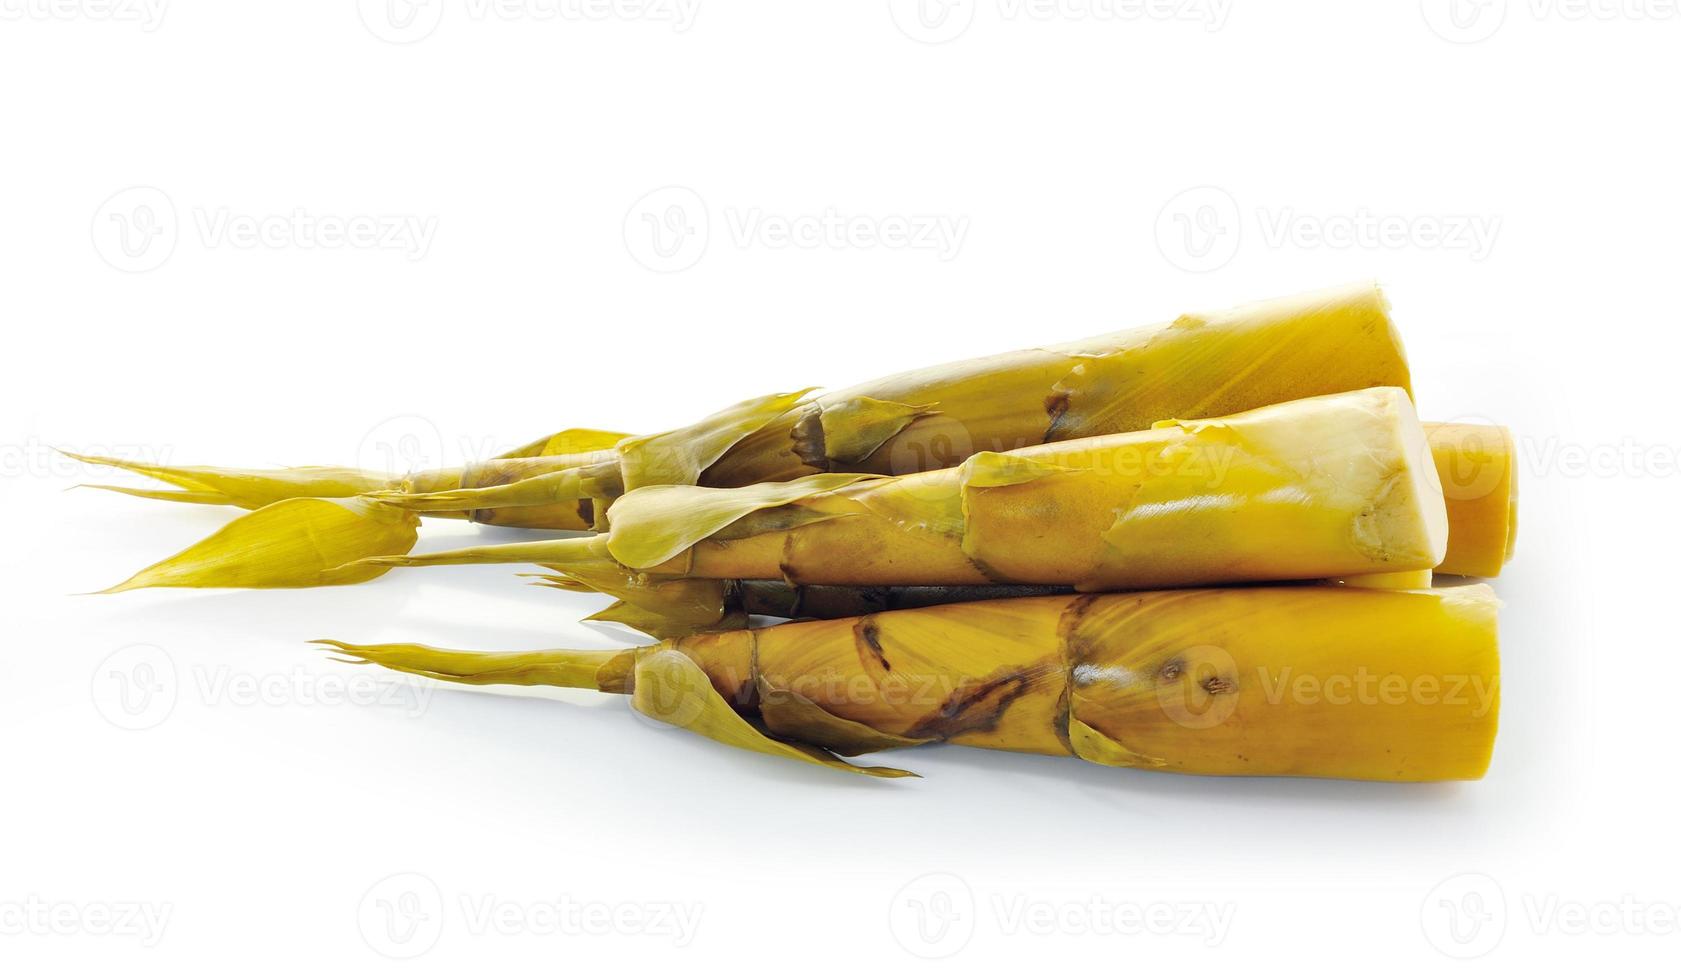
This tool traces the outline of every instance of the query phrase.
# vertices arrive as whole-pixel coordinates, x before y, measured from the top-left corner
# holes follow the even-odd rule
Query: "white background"
[[[1676,540],[1676,94],[1681,15],[1658,0],[1279,4],[1027,7],[1005,0],[939,5],[745,3],[596,7],[454,1],[303,4],[0,2],[0,218],[8,376],[0,391],[8,544],[0,696],[7,783],[0,812],[0,963],[7,975],[288,976],[325,969],[364,976],[597,975],[628,969],[762,970],[825,978],[916,967],[949,976],[1280,969],[1413,977],[1475,965],[1613,973],[1677,957],[1674,738],[1673,552]],[[423,688],[325,661],[304,643],[318,636],[505,649],[617,642],[575,623],[594,603],[521,585],[505,567],[415,571],[336,591],[86,595],[214,530],[232,514],[64,488],[119,477],[52,457],[49,445],[187,463],[425,465],[475,459],[568,424],[654,431],[744,397],[1082,336],[1295,290],[1375,277],[1387,286],[1410,351],[1423,416],[1510,424],[1522,448],[1522,536],[1503,594],[1504,718],[1492,770],[1482,783],[1422,786],[1168,776],[944,746],[901,757],[927,779],[881,784],[738,752],[637,720],[616,698]],[[1081,919],[1090,905],[1222,916],[1220,934]],[[518,533],[429,526],[423,549]],[[832,212],[849,236],[778,239]],[[114,700],[119,675],[157,696],[134,714]],[[166,919],[160,931],[101,922],[136,908]],[[917,908],[951,911],[945,932],[916,932]],[[333,226],[385,229],[371,241],[332,241]],[[691,935],[661,929],[674,909],[700,918]],[[605,931],[571,918],[582,905],[615,916]]]

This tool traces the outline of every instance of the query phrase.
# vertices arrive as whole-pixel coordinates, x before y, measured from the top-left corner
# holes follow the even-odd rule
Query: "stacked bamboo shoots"
[[[647,436],[567,429],[480,465],[402,476],[318,467],[272,472],[114,463],[171,485],[163,489],[112,488],[176,502],[231,504],[252,512],[115,587],[293,587],[361,583],[397,566],[485,563],[535,564],[540,584],[615,600],[597,616],[652,634],[662,642],[625,651],[479,654],[409,645],[333,646],[354,660],[465,683],[558,685],[628,695],[639,711],[740,747],[881,776],[905,771],[843,762],[840,756],[947,741],[1151,770],[1403,780],[1478,778],[1489,762],[1498,710],[1497,602],[1486,585],[1431,589],[1431,572],[1494,576],[1511,556],[1516,524],[1513,441],[1502,427],[1420,423],[1411,403],[1409,371],[1383,295],[1365,285],[1285,299],[1082,341],[916,371],[815,398],[809,389],[741,402],[689,426]],[[574,532],[549,540],[411,555],[423,516]],[[808,620],[748,630],[750,613]]]

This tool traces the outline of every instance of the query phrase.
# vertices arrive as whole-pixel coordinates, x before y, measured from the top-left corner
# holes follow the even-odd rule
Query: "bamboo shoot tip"
[[[115,585],[96,591],[84,593],[78,595],[112,595],[148,587],[153,584],[143,578],[144,572],[135,575]]]

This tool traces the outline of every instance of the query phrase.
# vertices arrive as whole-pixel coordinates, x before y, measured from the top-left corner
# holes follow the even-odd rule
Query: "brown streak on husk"
[[[1056,736],[1072,755],[1077,755],[1069,734],[1072,706],[1074,667],[1085,659],[1084,642],[1079,636],[1079,628],[1093,604],[1100,598],[1099,594],[1085,594],[1077,597],[1062,611],[1057,628],[1058,651],[1061,655],[1064,682],[1056,713]]]
[[[1012,703],[1031,688],[1031,671],[1020,668],[1009,668],[980,681],[959,687],[933,712],[911,727],[904,735],[909,738],[947,740],[971,732],[992,730]],[[987,702],[995,696],[997,702],[988,708]]]
[[[854,634],[861,661],[867,670],[872,669],[872,662],[879,665],[881,670],[891,673],[892,667],[886,656],[880,638],[880,628],[873,616],[866,616],[859,619],[854,626]]]

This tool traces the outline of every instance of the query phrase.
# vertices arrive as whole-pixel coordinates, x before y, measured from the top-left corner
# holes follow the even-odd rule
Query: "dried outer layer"
[[[1449,574],[1489,577],[1497,576],[1514,553],[1517,530],[1517,458],[1511,433],[1505,427],[1460,423],[1425,423],[1426,432],[1434,455],[1451,528],[1447,552],[1437,571]]]
[[[1440,590],[1398,591],[1300,586],[1007,599],[690,637],[628,652],[479,654],[406,646],[334,646],[353,658],[435,678],[474,683],[552,684],[633,694],[638,711],[741,747],[846,768],[835,756],[937,742],[1079,758],[1106,765],[1219,775],[1287,775],[1398,781],[1478,779],[1490,763],[1500,700],[1496,598],[1485,585]],[[852,769],[876,775],[905,775],[903,770]]]
[[[892,474],[953,467],[977,451],[1004,452],[1042,443],[1142,429],[1161,419],[1219,416],[1298,398],[1378,386],[1410,387],[1410,377],[1400,339],[1389,317],[1387,301],[1375,284],[1357,284],[1246,305],[1214,313],[1186,314],[1171,322],[1072,342],[915,370],[828,394],[792,410],[740,440],[707,468],[700,482],[717,487],[786,480],[822,470]]]
[[[1445,551],[1449,528],[1434,465],[1406,393],[1382,388],[1299,400],[1215,420],[1167,423],[1152,429],[1003,454],[980,453],[955,469],[899,477],[862,479],[856,474],[817,474],[786,483],[728,489],[662,485],[630,491],[614,505],[611,531],[594,539],[521,543],[371,560],[380,566],[529,561],[567,568],[570,561],[611,559],[631,569],[701,578],[786,580],[793,583],[864,586],[1021,584],[1070,586],[1087,591],[1249,581],[1308,580],[1434,568]]]
[[[1223,582],[1309,579],[1433,568],[1441,559],[1448,537],[1446,513],[1422,432],[1405,393],[1393,387],[1305,399],[1216,420],[1165,424],[1153,429],[1007,454],[980,453],[957,469],[866,482],[802,499],[785,490],[771,502],[829,518],[725,541],[684,502],[631,492],[616,505],[607,547],[615,559],[634,568],[657,568],[690,546],[688,573],[700,577],[743,579],[783,578],[796,583],[847,585],[970,585],[992,583],[1068,585],[1089,591]],[[759,491],[686,489],[713,502],[708,514],[733,513],[716,506],[716,500]]]
[[[1509,556],[1515,530],[1516,478],[1511,436],[1502,426],[1423,423],[1441,484],[1445,487],[1449,529],[1448,552],[1435,571],[1447,574],[1494,575]],[[731,584],[732,594],[740,600],[734,611],[773,616],[827,618],[942,602],[1007,597],[1016,586],[910,587],[796,586],[778,579]],[[591,618],[624,622],[657,636],[680,635],[700,629],[715,629],[730,622],[723,585],[706,593],[718,617],[697,616],[693,588],[688,586],[675,606],[664,600],[665,578],[615,566],[612,574],[620,583],[620,588],[586,587],[574,582],[569,589],[608,593],[633,608],[620,606]],[[501,546],[425,556],[404,564],[459,562],[564,561],[554,570],[563,572],[610,560],[602,538],[583,548],[578,542]],[[1338,577],[1347,584],[1386,588],[1428,588],[1431,573],[1421,570]],[[746,517],[727,528],[738,540],[744,533],[771,523],[766,514],[792,514],[794,508],[782,508]],[[489,492],[530,492],[515,485]],[[653,580],[661,583],[660,590],[646,588]]]
[[[615,447],[624,488],[683,483],[727,487],[785,481],[819,472],[910,473],[956,466],[977,451],[1003,452],[1044,443],[1146,428],[1161,418],[1217,416],[1299,398],[1378,386],[1409,387],[1410,377],[1401,343],[1389,316],[1387,301],[1375,284],[1358,284],[1241,306],[1216,313],[1184,315],[1169,323],[907,372],[808,400],[809,389],[742,401],[685,428],[624,440]],[[474,512],[476,520],[513,526],[574,529],[576,517],[558,502]],[[610,495],[597,499],[592,512],[598,523]],[[472,486],[497,485],[488,478]]]

